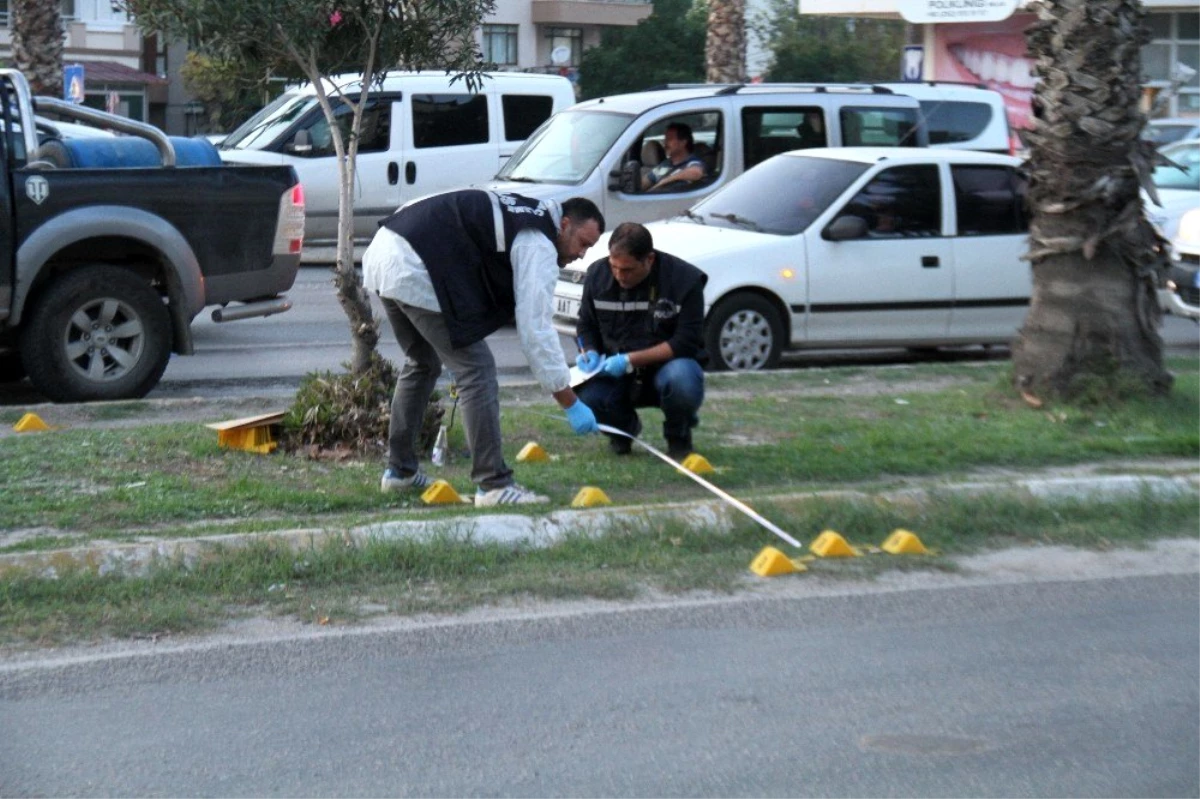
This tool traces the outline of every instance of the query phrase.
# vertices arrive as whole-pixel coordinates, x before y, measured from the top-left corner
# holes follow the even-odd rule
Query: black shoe
[[[609,446],[612,453],[619,456],[631,454],[633,439],[623,436],[609,435]],[[634,437],[639,436],[642,430],[642,425],[639,418],[635,417],[633,429],[630,434]]]
[[[631,453],[632,447],[632,440],[628,438],[614,435],[609,437],[609,447],[611,452],[616,455],[627,455]]]
[[[692,439],[690,433],[684,437],[667,437],[667,442],[668,446],[667,453],[670,458],[677,461],[681,461],[693,452]]]

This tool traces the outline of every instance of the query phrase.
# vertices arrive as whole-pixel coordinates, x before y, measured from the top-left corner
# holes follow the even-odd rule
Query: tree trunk
[[[1162,363],[1161,314],[1155,293],[1165,261],[1165,244],[1143,214],[1138,185],[1148,184],[1153,162],[1153,147],[1139,139],[1145,120],[1139,109],[1140,46],[1148,36],[1138,0],[1041,0],[1030,5],[1038,20],[1025,32],[1038,77],[1033,100],[1035,127],[1030,136],[1030,254],[1033,272],[1033,294],[1027,318],[1013,349],[1014,385],[1032,405],[1049,398],[1073,398],[1084,392],[1100,391],[1116,396],[1131,389],[1152,393],[1166,393],[1173,380]]]
[[[59,98],[63,97],[63,27],[60,8],[60,0],[11,0],[13,59],[15,67],[24,73],[34,95],[44,95]]]
[[[745,83],[746,44],[745,27],[745,0],[709,0],[706,48],[706,80],[710,83]]]
[[[342,167],[339,171],[339,210],[335,283],[338,299],[349,320],[352,338],[351,372],[356,375],[364,374],[370,366],[378,343],[379,331],[368,296],[359,273],[355,267],[354,250],[354,226],[352,189],[355,179],[357,142],[352,139],[344,152],[345,143],[336,147]],[[355,113],[352,131],[361,130],[361,104]],[[330,127],[335,138],[340,138],[336,127]]]

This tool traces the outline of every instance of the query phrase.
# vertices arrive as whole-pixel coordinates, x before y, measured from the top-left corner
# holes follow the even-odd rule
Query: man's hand
[[[579,399],[574,404],[564,410],[567,418],[575,434],[580,435],[598,432],[597,420],[592,410]]]
[[[577,366],[585,373],[593,373],[599,369],[603,360],[602,356],[598,352],[589,350],[577,354],[576,361]]]
[[[632,367],[626,354],[619,354],[607,357],[603,362],[601,367],[607,375],[616,378],[624,376],[632,372]]]

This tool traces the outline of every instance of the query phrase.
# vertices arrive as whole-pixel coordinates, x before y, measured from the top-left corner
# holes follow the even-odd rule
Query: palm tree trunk
[[[1143,213],[1138,186],[1148,182],[1154,150],[1139,139],[1145,120],[1139,109],[1140,46],[1148,37],[1139,0],[1042,0],[1030,4],[1038,19],[1025,33],[1039,78],[1033,101],[1035,125],[1031,135],[1029,203],[1032,211],[1029,258],[1033,271],[1033,294],[1027,318],[1013,349],[1015,387],[1034,405],[1047,398],[1069,398],[1097,390],[1116,395],[1132,388],[1151,393],[1166,393],[1173,380],[1162,363],[1161,312],[1154,293],[1166,264],[1162,241]]]
[[[745,29],[745,0],[709,0],[706,48],[706,80],[710,83],[740,83],[745,81],[746,44]]]
[[[10,4],[14,64],[25,76],[34,94],[55,97],[63,97],[63,29],[60,6],[60,0],[13,0]]]

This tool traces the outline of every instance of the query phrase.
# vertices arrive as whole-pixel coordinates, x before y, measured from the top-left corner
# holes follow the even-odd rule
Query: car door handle
[[[410,160],[405,166],[405,179],[407,184],[412,185],[416,179],[416,164]]]
[[[387,179],[389,185],[396,185],[399,180],[399,169],[396,162],[389,162],[387,168]]]
[[[922,256],[921,263],[923,268],[936,268],[940,266],[940,261],[938,256]]]

